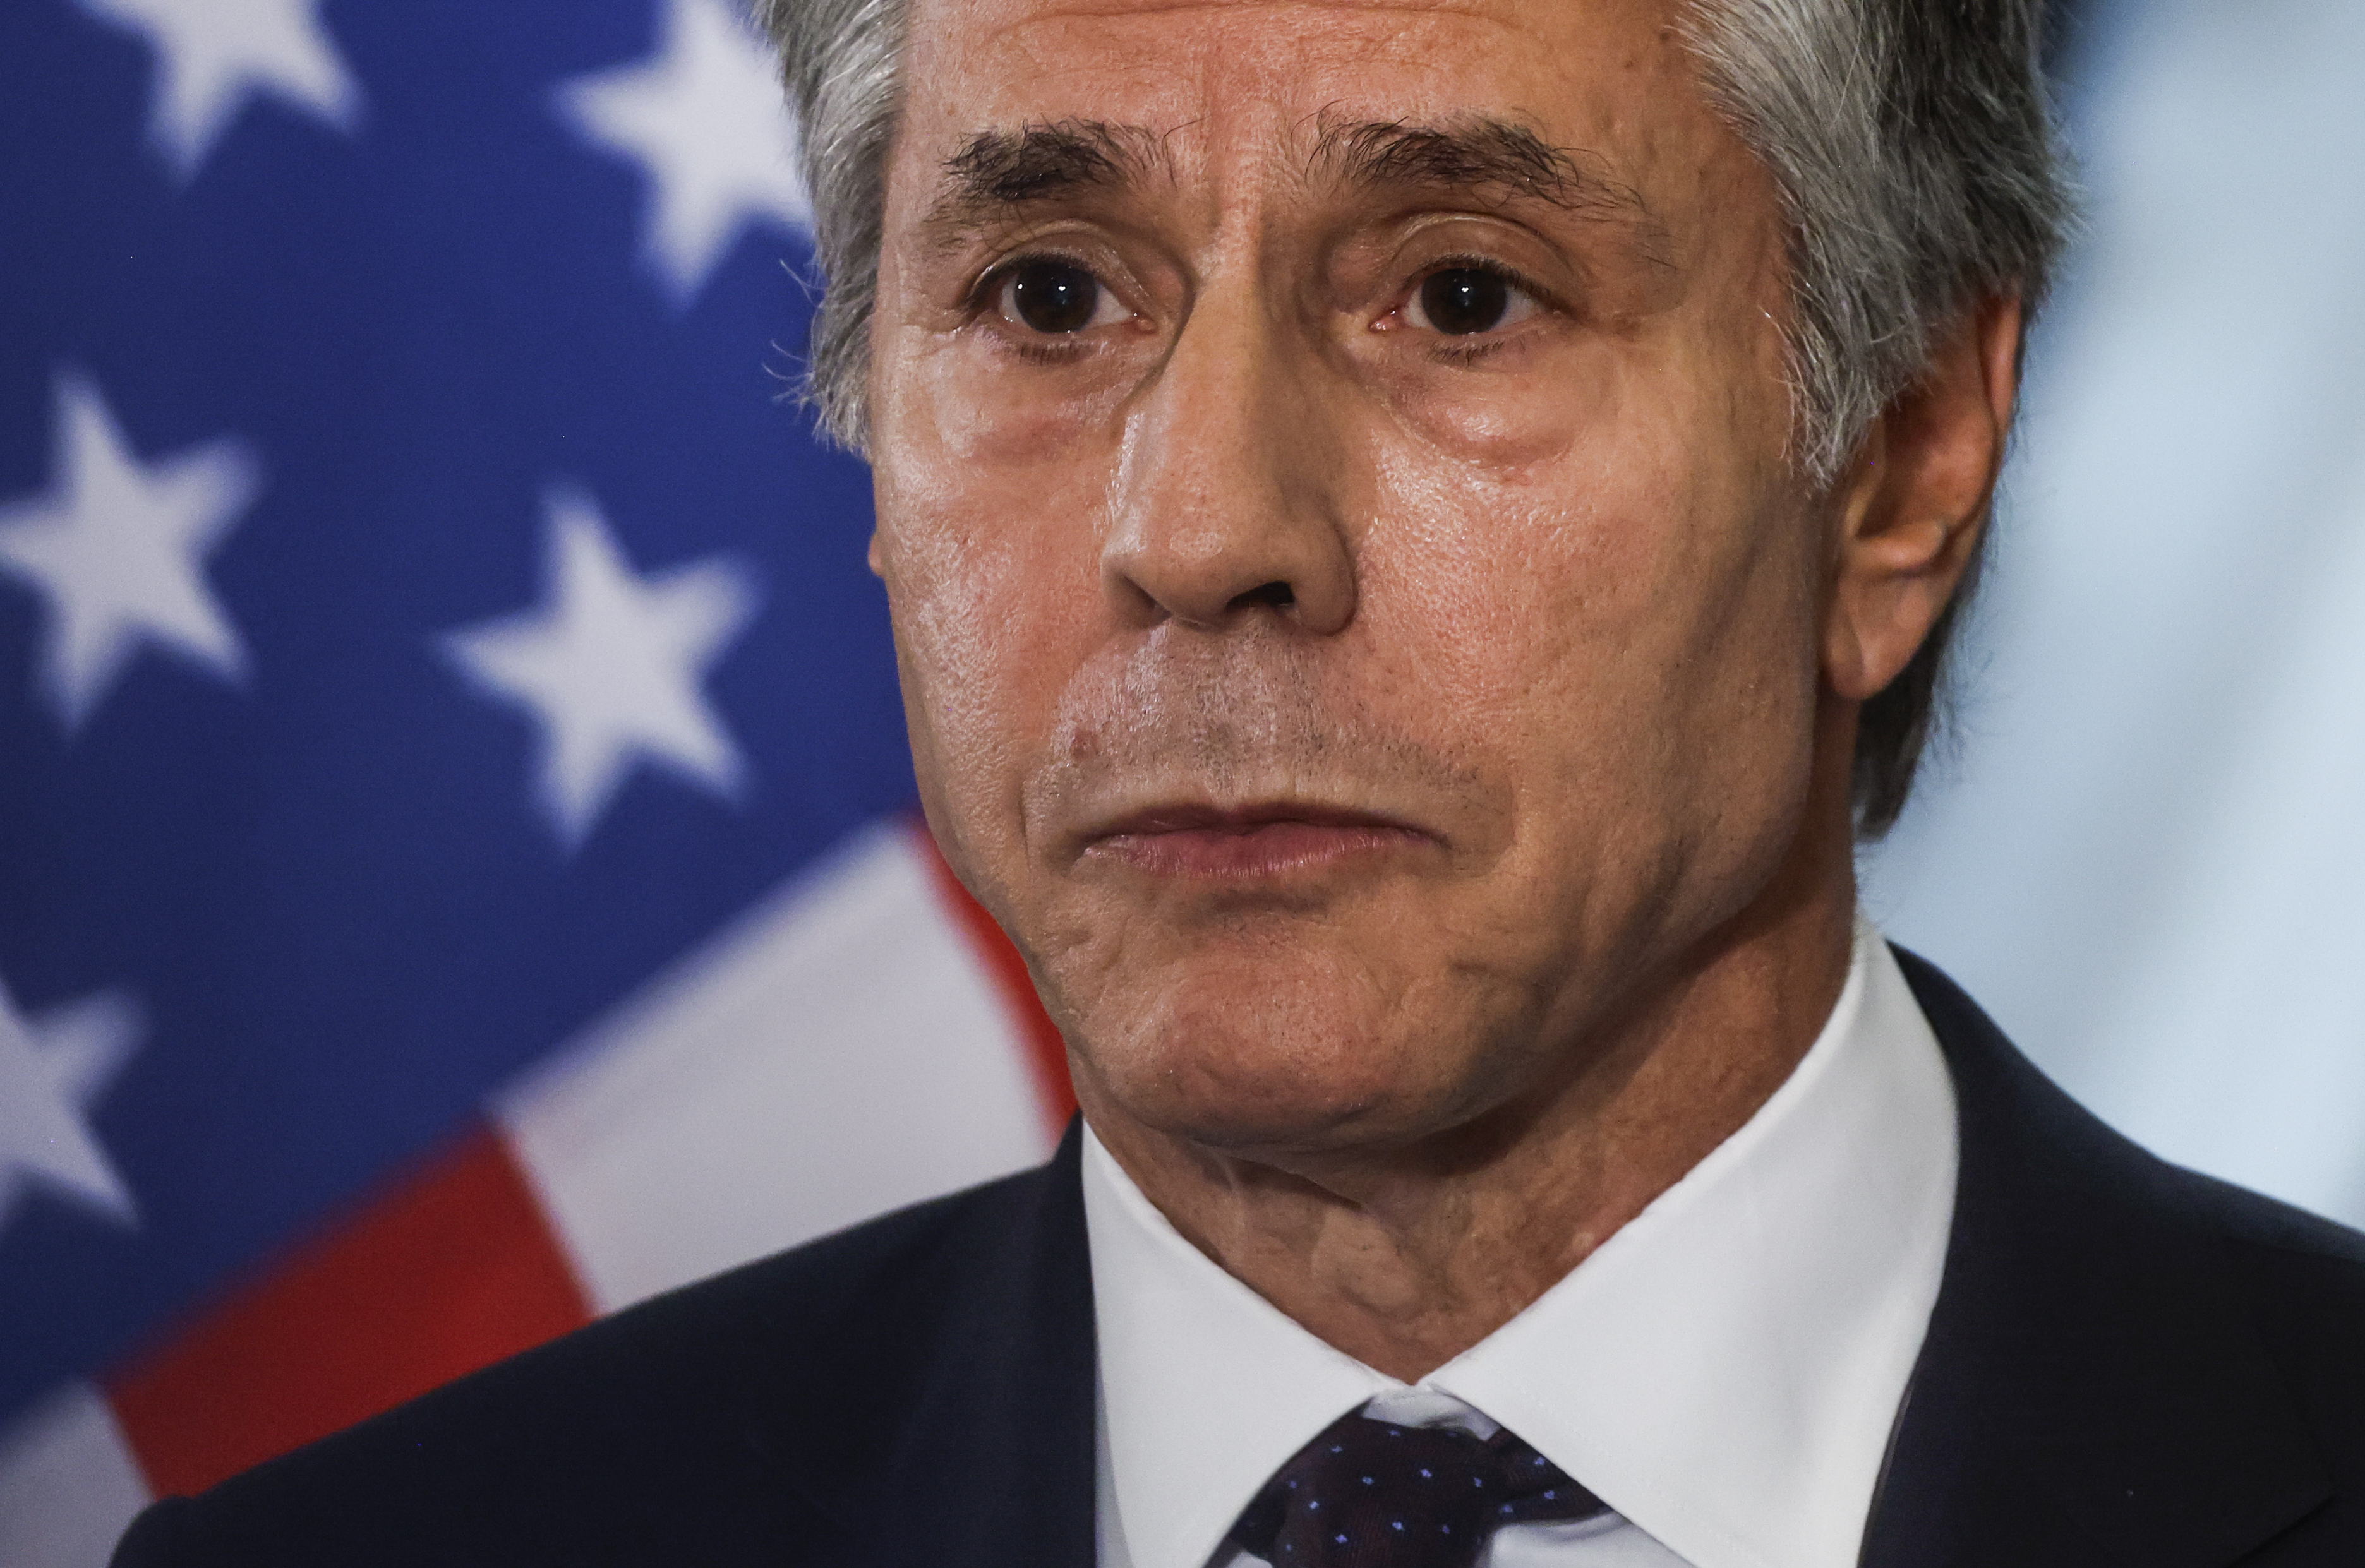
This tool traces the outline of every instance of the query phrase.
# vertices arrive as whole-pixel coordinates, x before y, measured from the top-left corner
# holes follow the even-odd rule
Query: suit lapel
[[[902,1282],[896,1302],[881,1302],[877,1337],[891,1341],[891,1353],[866,1362],[849,1381],[843,1367],[805,1367],[800,1409],[831,1408],[842,1418],[779,1439],[789,1481],[839,1528],[835,1540],[793,1542],[789,1562],[893,1568],[1094,1568],[1096,1337],[1080,1174],[1080,1123],[1073,1122],[1049,1164],[1000,1187],[944,1238],[926,1267]]]
[[[2219,1568],[2317,1506],[2330,1490],[2325,1469],[2254,1329],[2216,1240],[2191,1218],[2190,1177],[2140,1151],[2085,1113],[2019,1056],[1973,1002],[1932,966],[1901,951],[1900,960],[1944,1047],[1956,1083],[1962,1165],[1945,1277],[1865,1542],[1864,1568],[2140,1564],[2146,1568]]]

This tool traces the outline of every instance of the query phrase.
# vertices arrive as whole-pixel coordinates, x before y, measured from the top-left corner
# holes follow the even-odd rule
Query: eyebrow
[[[1598,157],[1583,161],[1570,150],[1553,147],[1530,128],[1495,116],[1473,115],[1433,125],[1400,120],[1321,124],[1314,159],[1347,183],[1373,187],[1421,186],[1522,197],[1574,212],[1596,213],[1622,208],[1646,218],[1649,212],[1637,191],[1609,177]]]
[[[930,228],[956,226],[995,211],[1052,201],[1087,190],[1114,188],[1142,180],[1162,161],[1161,138],[1144,128],[1074,119],[973,134],[942,164],[946,182],[925,221]]]
[[[1653,227],[1651,212],[1637,190],[1609,176],[1604,161],[1552,146],[1530,128],[1496,116],[1473,115],[1433,125],[1403,120],[1345,122],[1321,118],[1308,166],[1347,185],[1373,188],[1426,188],[1539,202],[1565,211],[1597,217],[1624,214]],[[1070,119],[971,134],[943,164],[945,183],[924,225],[939,230],[964,228],[992,215],[1138,184],[1167,167],[1164,136],[1146,128]]]

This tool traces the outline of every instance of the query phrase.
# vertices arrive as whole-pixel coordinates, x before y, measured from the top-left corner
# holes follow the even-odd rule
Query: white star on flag
[[[555,93],[559,109],[588,140],[643,163],[649,180],[644,252],[678,308],[690,302],[746,224],[761,220],[801,232],[811,226],[810,204],[795,169],[796,140],[777,75],[775,57],[724,0],[668,0],[661,50],[644,62],[563,83]]]
[[[563,488],[546,497],[547,602],[543,608],[446,633],[443,646],[480,691],[525,709],[542,730],[539,799],[561,843],[570,851],[579,846],[635,765],[644,759],[731,800],[745,778],[741,755],[701,689],[706,674],[753,618],[761,598],[751,568],[728,557],[712,557],[642,578],[633,573],[592,498]]]
[[[149,138],[181,181],[192,177],[252,94],[268,93],[350,133],[361,118],[362,94],[318,17],[319,0],[79,0],[84,9],[98,19],[145,35],[155,56]]]
[[[29,1022],[17,1013],[4,984],[0,986],[0,1231],[5,1231],[17,1205],[35,1180],[125,1225],[137,1224],[137,1204],[88,1124],[88,1112],[137,1046],[143,1028],[137,1007],[119,993],[103,993],[53,1009]]]
[[[261,487],[259,466],[241,442],[221,439],[143,465],[131,453],[95,385],[67,372],[58,376],[53,491],[47,497],[0,508],[0,568],[28,580],[49,602],[41,675],[50,700],[71,734],[95,708],[144,640],[235,683],[243,678],[245,646],[205,580],[202,563],[248,509]]]

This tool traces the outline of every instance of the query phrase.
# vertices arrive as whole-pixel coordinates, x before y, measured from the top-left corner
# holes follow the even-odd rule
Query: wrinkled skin
[[[1796,476],[1783,364],[1784,236],[1772,181],[1711,108],[1657,0],[1483,0],[1440,5],[918,0],[893,156],[869,397],[879,524],[872,556],[890,590],[917,771],[929,820],[958,871],[1018,942],[1067,1040],[1087,1117],[1149,1196],[1210,1255],[1329,1341],[1398,1376],[1417,1377],[1499,1326],[1749,1116],[1810,1044],[1844,978],[1854,900],[1846,788],[1857,704],[1901,669],[1951,592],[1985,510],[2009,414],[2019,315],[2008,299],[1971,311],[1837,486],[1817,492]],[[1564,158],[1549,190],[1356,162],[1353,128],[1516,126]],[[980,134],[1098,126],[1111,130],[1098,177],[965,188],[947,168]],[[1010,285],[1031,256],[1093,276],[1089,322],[1042,331]],[[1502,319],[1476,332],[1441,330],[1422,285],[1448,267],[1509,279]]]

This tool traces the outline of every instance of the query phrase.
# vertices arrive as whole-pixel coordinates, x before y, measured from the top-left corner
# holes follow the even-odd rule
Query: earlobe
[[[874,528],[868,543],[867,561],[869,568],[874,576],[884,579],[884,575],[881,543],[880,532]]]
[[[1899,522],[1855,542],[1844,561],[1833,601],[1824,650],[1825,679],[1836,695],[1861,702],[1878,693],[1904,668],[1947,604],[1975,544],[1981,519],[1962,522],[1926,518],[1917,522]]]

